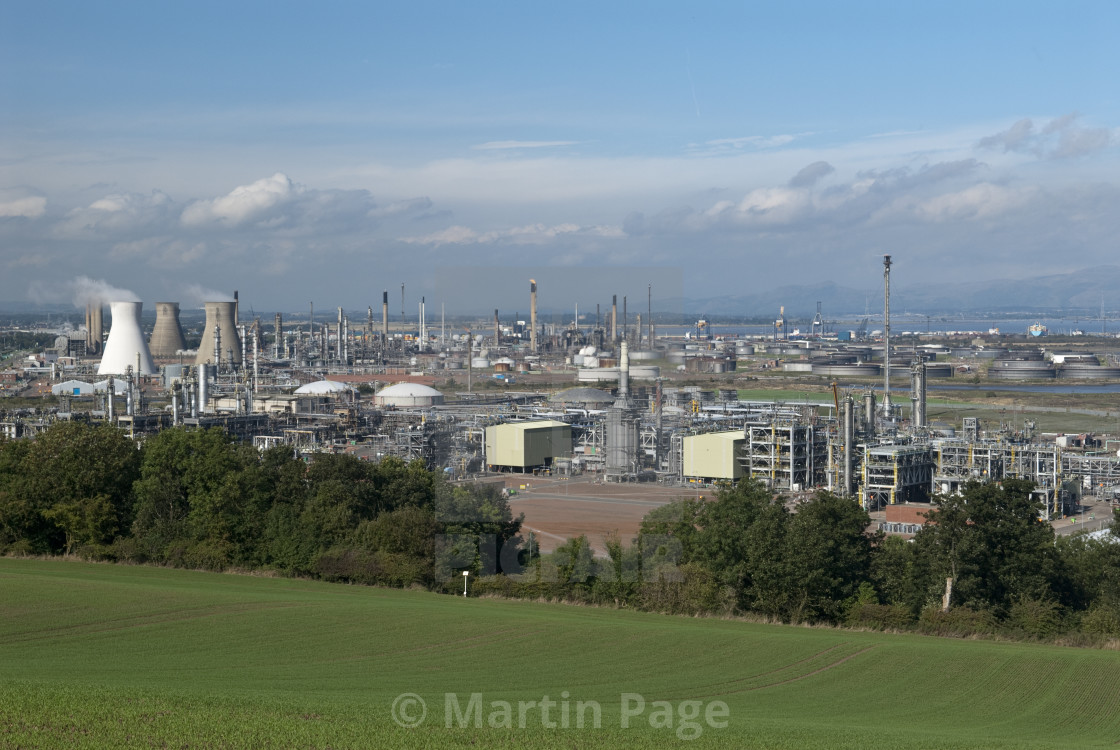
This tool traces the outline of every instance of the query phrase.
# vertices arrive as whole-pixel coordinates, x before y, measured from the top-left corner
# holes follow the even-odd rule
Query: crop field
[[[1064,748],[1113,746],[1120,738],[1120,654],[1106,651],[763,625],[736,621],[679,618],[604,609],[459,597],[293,580],[70,562],[0,559],[0,748],[172,747],[177,748],[686,747],[811,748]]]

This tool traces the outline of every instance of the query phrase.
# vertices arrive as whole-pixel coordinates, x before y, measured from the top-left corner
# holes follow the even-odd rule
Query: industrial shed
[[[552,420],[515,422],[487,427],[485,431],[485,444],[486,462],[492,470],[527,471],[535,468],[551,466],[555,459],[572,457],[572,433],[570,424]]]
[[[85,395],[91,395],[95,392],[93,384],[82,381],[74,380],[69,380],[52,386],[52,395],[59,395],[63,393],[76,396]]]
[[[745,475],[740,460],[744,454],[745,446],[745,435],[743,430],[735,430],[687,436],[683,438],[682,445],[683,452],[682,473],[684,477],[711,480],[735,480]]]

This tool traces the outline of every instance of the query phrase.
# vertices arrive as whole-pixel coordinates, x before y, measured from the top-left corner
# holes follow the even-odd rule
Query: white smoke
[[[198,284],[191,284],[184,287],[182,297],[188,305],[201,307],[206,302],[233,302],[234,298],[231,294],[206,288]]]
[[[103,304],[114,301],[141,302],[140,297],[130,290],[115,287],[103,280],[80,276],[72,280],[58,283],[36,281],[32,284],[28,291],[28,297],[39,304],[69,301],[78,309],[94,304]]]

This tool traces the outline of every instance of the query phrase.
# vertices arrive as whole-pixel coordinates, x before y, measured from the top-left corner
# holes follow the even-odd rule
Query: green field
[[[536,603],[456,598],[427,593],[152,568],[1,559],[0,569],[0,748],[111,747],[409,747],[642,747],[891,748],[1060,748],[1113,746],[1120,737],[1120,653],[1105,651],[749,624]],[[428,703],[426,722],[411,730],[396,725],[390,712],[401,693],[416,693]],[[556,700],[550,719],[559,723],[564,690],[568,693],[571,728],[546,729],[539,709],[526,708],[524,729],[518,728],[517,701]],[[727,703],[727,727],[708,726],[703,713],[715,700]],[[621,727],[623,693],[638,694],[648,703],[644,713],[630,697],[631,727]],[[469,726],[444,726],[449,692]],[[481,728],[467,708],[471,693],[481,693]],[[488,727],[503,720],[500,701],[512,703],[512,728]],[[585,701],[585,728],[576,730],[576,701]],[[677,739],[683,712],[686,737],[699,725],[699,739]],[[669,714],[654,709],[653,701],[668,701]],[[591,701],[602,709],[596,729]],[[650,727],[650,718],[672,727]]]

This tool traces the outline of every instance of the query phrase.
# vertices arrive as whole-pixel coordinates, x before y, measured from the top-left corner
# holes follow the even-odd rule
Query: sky
[[[769,287],[830,282],[862,290],[880,285],[882,254],[893,254],[892,285],[1021,278],[1115,264],[1120,202],[1120,4],[1112,2],[748,2],[728,3],[326,2],[109,2],[5,3],[0,27],[0,301],[65,302],[92,279],[145,300],[200,304],[204,297],[233,292],[257,310],[379,306],[383,289],[397,311],[403,283],[409,312],[424,295],[430,320],[435,310],[527,309],[529,277],[538,281],[542,307],[589,310],[610,298],[691,297],[733,296]]]

